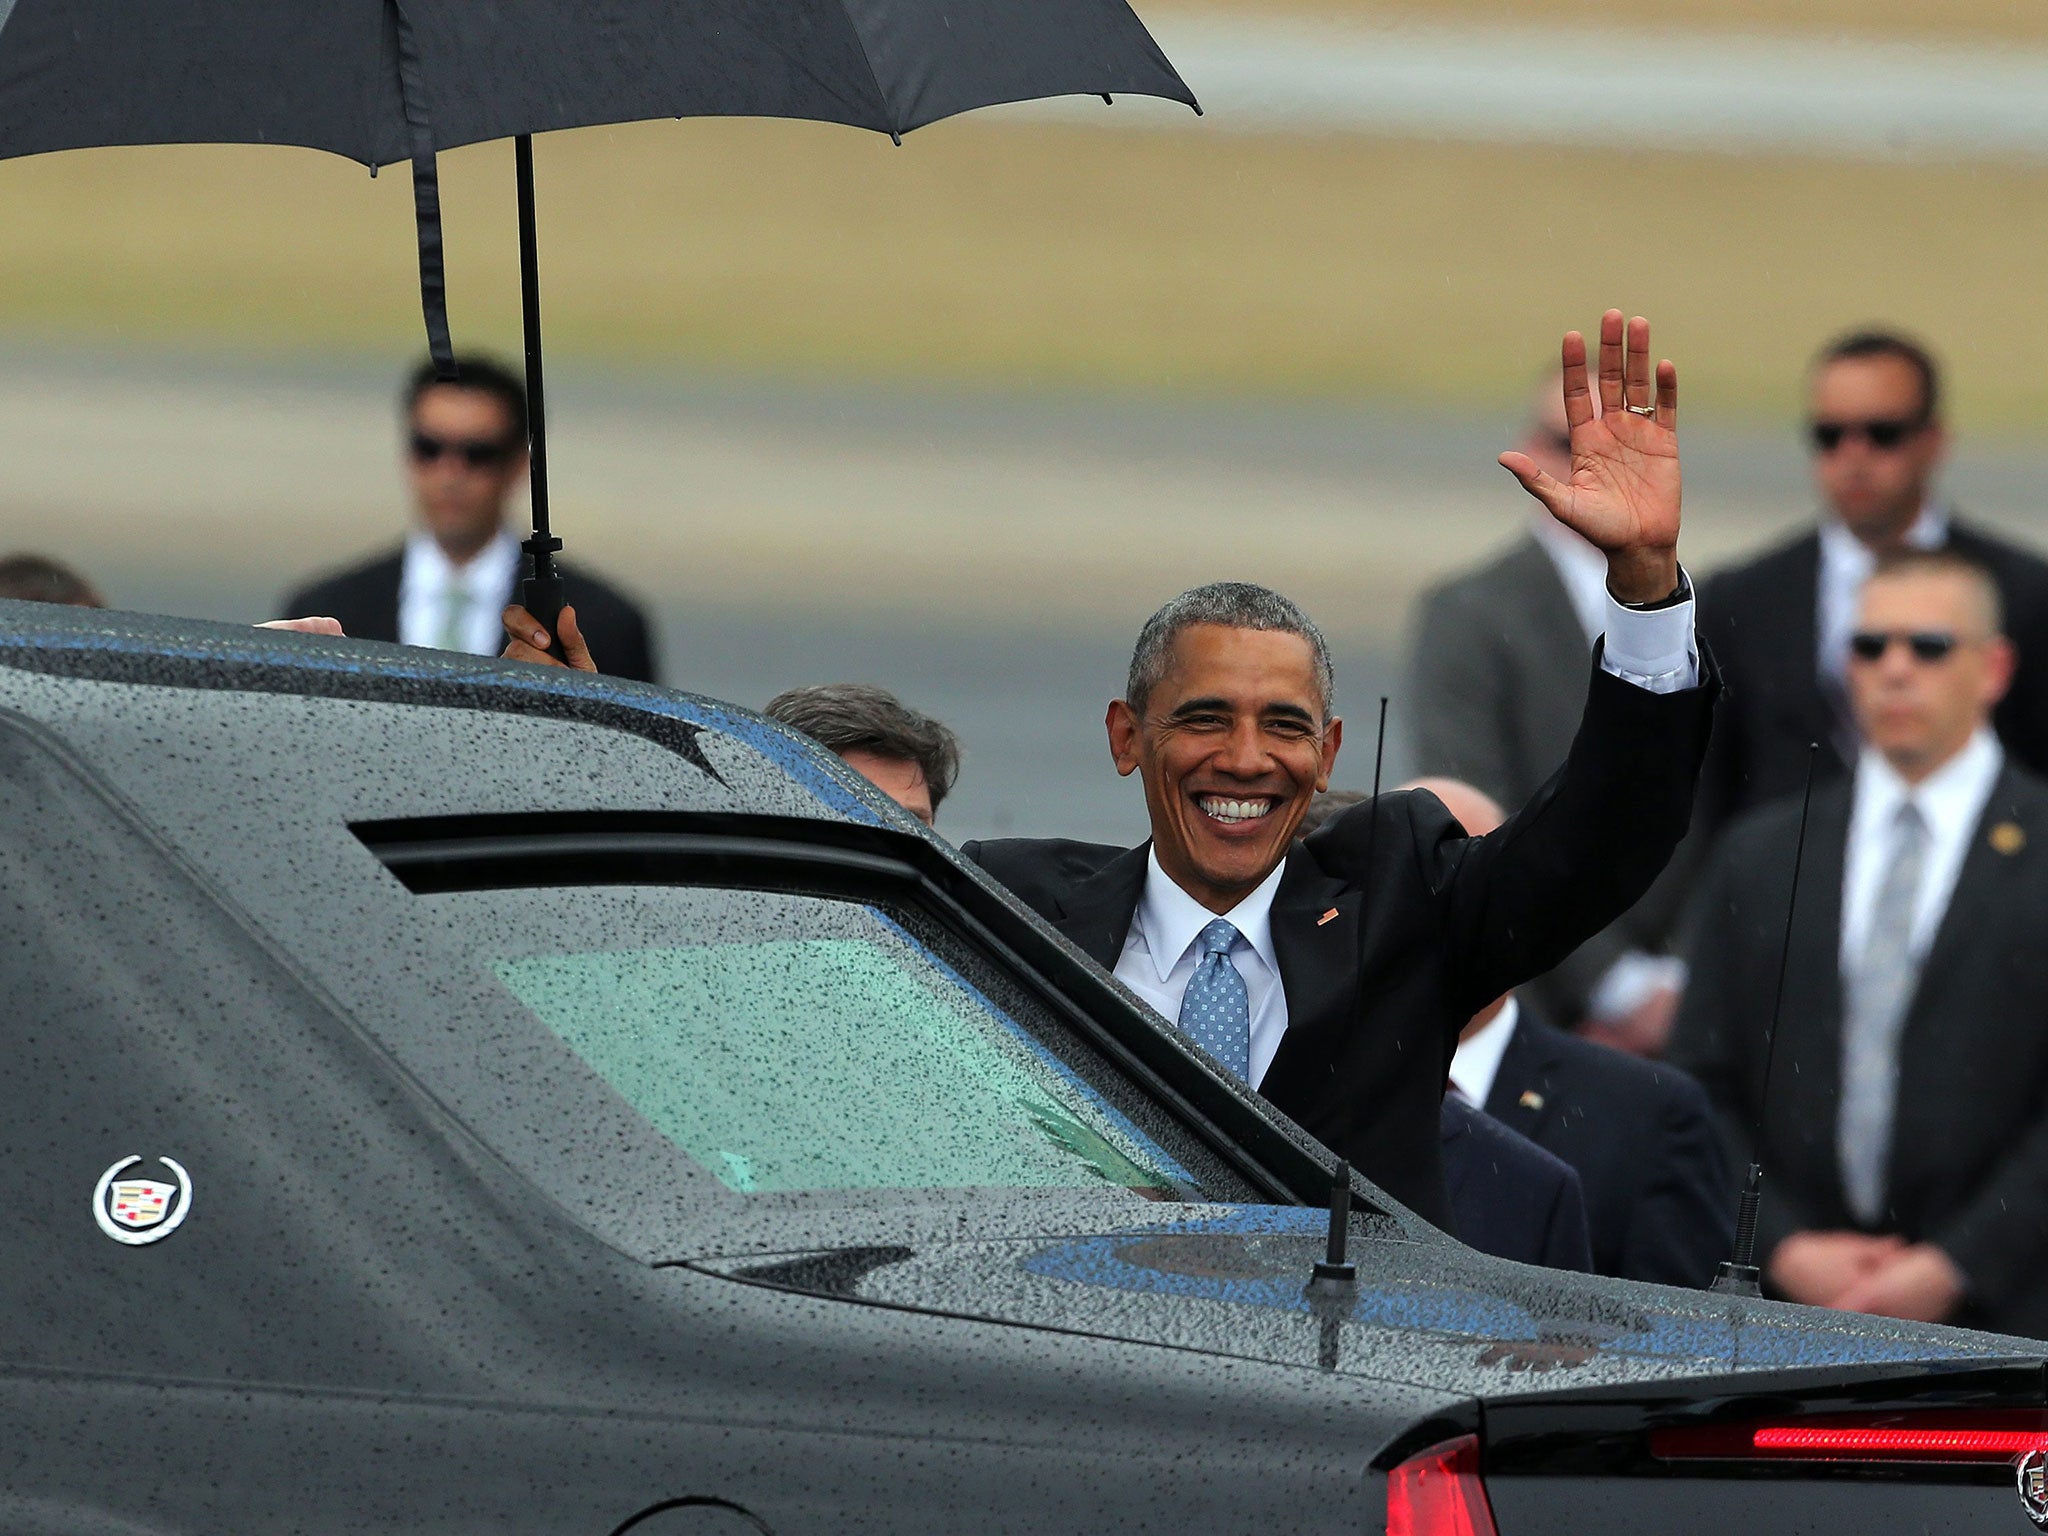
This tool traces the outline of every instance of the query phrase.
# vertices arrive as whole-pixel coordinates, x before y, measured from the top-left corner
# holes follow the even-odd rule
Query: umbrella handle
[[[531,573],[525,576],[521,584],[521,605],[550,635],[549,654],[559,661],[567,661],[558,630],[559,615],[566,602],[565,582],[554,564],[549,546],[559,549],[561,541],[535,534],[523,542]]]

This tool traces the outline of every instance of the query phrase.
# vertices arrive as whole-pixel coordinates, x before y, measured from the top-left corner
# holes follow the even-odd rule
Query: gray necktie
[[[1200,1047],[1221,1062],[1249,1086],[1250,1018],[1247,986],[1227,954],[1240,935],[1229,921],[1218,917],[1203,928],[1198,938],[1199,959],[1183,996],[1178,1025]]]
[[[1851,1211],[1866,1225],[1878,1225],[1884,1213],[1886,1175],[1898,1089],[1898,1043],[1920,970],[1912,942],[1913,919],[1926,859],[1929,828],[1910,800],[1899,809],[1893,827],[1891,859],[1879,889],[1861,949],[1844,974],[1845,1006],[1837,1144],[1845,1195]]]
[[[467,619],[470,605],[470,596],[465,584],[459,580],[451,580],[443,593],[444,610],[437,648],[454,651],[468,651]]]

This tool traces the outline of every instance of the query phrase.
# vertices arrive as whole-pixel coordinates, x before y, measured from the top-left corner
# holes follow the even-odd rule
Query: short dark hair
[[[107,605],[99,591],[82,576],[54,559],[31,553],[18,553],[0,557],[0,598],[99,608]]]
[[[478,392],[490,396],[504,408],[510,423],[509,442],[522,449],[528,444],[529,424],[527,396],[523,380],[502,364],[481,354],[465,354],[456,356],[454,377],[442,377],[431,360],[421,362],[409,376],[402,403],[404,418],[409,422],[421,397],[431,388],[450,387]]]
[[[1985,564],[1961,552],[1947,548],[1904,548],[1882,554],[1875,563],[1871,579],[1927,574],[1958,576],[1968,582],[1977,593],[1990,635],[2004,633],[2004,603],[1994,575]]]
[[[1291,600],[1262,586],[1241,582],[1216,582],[1186,591],[1155,612],[1142,628],[1135,645],[1126,684],[1125,702],[1142,714],[1153,688],[1165,677],[1172,645],[1183,630],[1199,624],[1294,634],[1311,648],[1313,669],[1326,721],[1334,708],[1334,672],[1329,647],[1319,628]]]
[[[1813,370],[1817,372],[1835,362],[1890,357],[1906,363],[1917,375],[1921,391],[1921,422],[1933,422],[1938,416],[1941,403],[1940,369],[1929,349],[1914,339],[1899,332],[1878,328],[1869,328],[1846,333],[1831,341],[1814,359]]]
[[[921,771],[935,812],[956,781],[961,757],[957,736],[941,722],[908,707],[884,688],[840,682],[789,689],[769,701],[764,713],[838,755],[857,750],[893,761],[914,763]]]

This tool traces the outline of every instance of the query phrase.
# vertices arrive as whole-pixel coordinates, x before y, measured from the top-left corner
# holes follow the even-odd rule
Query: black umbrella
[[[769,116],[840,122],[892,136],[977,106],[1067,94],[1145,93],[1196,105],[1193,97],[1124,0],[0,0],[0,158],[89,146],[202,142],[290,144],[336,152],[371,167],[412,161],[423,303],[431,352],[445,372],[452,364],[443,284],[436,151],[508,136],[515,142],[526,370],[530,397],[533,530],[525,605],[551,628],[562,599],[549,520],[531,133],[668,116]]]

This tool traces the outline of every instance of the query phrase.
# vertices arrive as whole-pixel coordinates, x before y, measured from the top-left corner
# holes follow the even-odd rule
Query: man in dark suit
[[[1606,552],[1610,603],[1604,648],[1593,665],[1584,725],[1562,770],[1496,835],[1469,839],[1430,794],[1389,795],[1295,844],[1294,832],[1313,797],[1326,787],[1341,741],[1324,638],[1294,605],[1266,589],[1230,582],[1194,590],[1162,608],[1140,631],[1124,698],[1110,704],[1106,723],[1117,771],[1142,776],[1153,838],[1134,850],[1047,839],[970,844],[962,850],[1233,1072],[1411,1209],[1442,1225],[1451,1220],[1440,1151],[1440,1102],[1459,1028],[1482,1003],[1554,963],[1642,895],[1684,833],[1717,687],[1693,644],[1690,587],[1678,565],[1679,494],[1675,368],[1648,362],[1649,324],[1611,310],[1601,321],[1596,418],[1583,338],[1572,332],[1564,346],[1565,397],[1575,447],[1569,482],[1560,482],[1517,452],[1501,461],[1548,509]],[[508,656],[545,661],[548,634],[519,610],[507,614]],[[593,664],[562,626],[570,665]]]
[[[1938,367],[1924,348],[1899,334],[1868,332],[1843,337],[1822,351],[1811,371],[1808,427],[1815,481],[1826,509],[1816,529],[1702,583],[1702,632],[1730,684],[1701,796],[1701,825],[1707,832],[1744,810],[1801,791],[1811,742],[1821,743],[1820,771],[1833,778],[1854,763],[1857,733],[1847,702],[1845,659],[1860,587],[1880,554],[1906,548],[1951,548],[1987,569],[1997,585],[2018,661],[2011,688],[1992,719],[2012,760],[2036,773],[2048,772],[2048,561],[1961,521],[1939,497],[1934,481],[1946,453]]]
[[[1591,1268],[1599,1274],[1703,1288],[1733,1250],[1735,1194],[1709,1101],[1700,1085],[1680,1069],[1635,1058],[1558,1030],[1543,1021],[1516,991],[1491,1002],[1466,1025],[1450,1068],[1453,1096],[1483,1107],[1488,1116],[1569,1165],[1581,1180],[1591,1241]],[[1469,834],[1488,834],[1505,820],[1501,807],[1469,784],[1426,778],[1407,786],[1433,792]]]
[[[1453,1092],[1443,1100],[1440,1121],[1442,1153],[1455,1234],[1471,1247],[1501,1259],[1587,1273],[1593,1267],[1581,1179],[1569,1165]]]
[[[1722,1113],[1737,1163],[1758,1159],[1766,1169],[1757,1246],[1778,1294],[1808,1303],[2048,1336],[2048,948],[2041,941],[2048,896],[2048,787],[2005,754],[1987,723],[2013,669],[2012,646],[1999,632],[1996,584],[1952,551],[1889,556],[1864,588],[1846,676],[1863,743],[1852,777],[1814,790],[1789,941],[1784,937],[1801,821],[1797,799],[1761,809],[1728,830],[1700,893],[1690,974],[1672,1054],[1699,1074]],[[1782,953],[1787,957],[1774,1067],[1768,1045]]]
[[[527,475],[527,405],[523,383],[487,358],[464,357],[453,381],[440,379],[428,363],[410,378],[403,401],[407,431],[406,464],[419,521],[403,546],[364,564],[318,579],[285,599],[287,616],[332,616],[349,636],[491,655],[502,650],[501,614],[517,595],[524,556],[506,521],[509,501]],[[655,666],[648,622],[636,605],[586,571],[562,565],[567,595],[583,632],[606,659],[606,670],[617,676],[654,682]]]
[[[1538,508],[1526,529],[1497,557],[1426,592],[1417,604],[1408,684],[1416,760],[1425,772],[1468,783],[1505,805],[1522,806],[1562,763],[1579,723],[1583,702],[1583,664],[1604,624],[1605,561],[1600,551]],[[1672,903],[1659,890],[1522,991],[1551,1017],[1637,1054],[1655,1054],[1664,1046],[1683,980],[1682,966],[1662,951]],[[1558,478],[1569,474],[1570,443],[1554,374],[1534,399],[1520,446],[1530,459]]]

